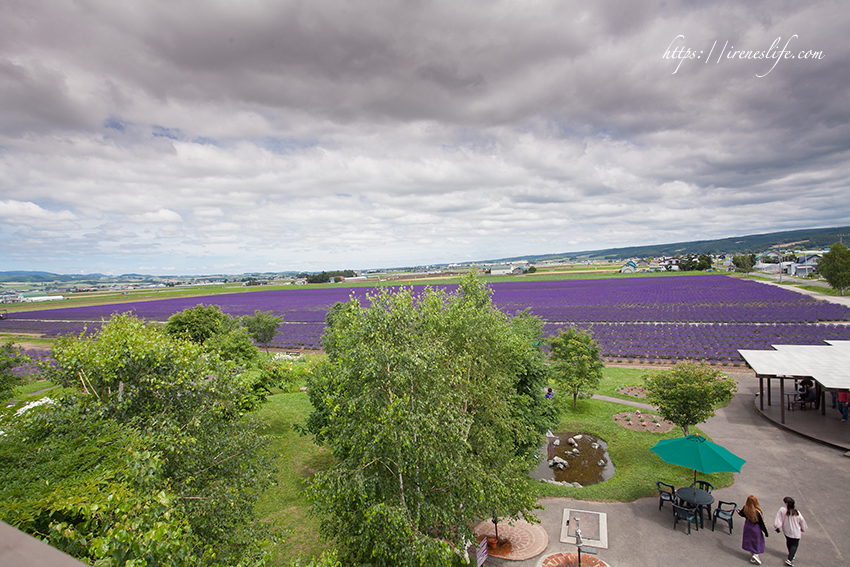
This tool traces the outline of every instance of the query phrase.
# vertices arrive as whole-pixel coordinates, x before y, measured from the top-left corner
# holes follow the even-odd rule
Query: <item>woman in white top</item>
[[[785,564],[792,567],[794,566],[793,560],[796,554],[801,536],[808,528],[807,524],[803,516],[795,507],[795,502],[793,498],[789,497],[785,497],[783,501],[785,505],[778,510],[774,523],[774,527],[777,533],[781,532],[785,535],[788,554]]]

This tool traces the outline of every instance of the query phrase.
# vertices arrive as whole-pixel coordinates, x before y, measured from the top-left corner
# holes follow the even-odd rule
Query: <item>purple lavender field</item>
[[[590,331],[600,346],[604,357],[612,359],[661,360],[695,359],[716,362],[740,362],[737,349],[769,349],[772,344],[823,344],[824,339],[850,340],[850,309],[771,285],[717,275],[621,279],[503,282],[490,284],[495,305],[510,315],[525,309],[545,320],[546,334],[555,334],[558,328],[571,325]],[[97,306],[14,313],[0,322],[0,331],[42,333],[48,336],[99,328],[101,321],[114,313],[132,312],[145,320],[165,322],[172,314],[201,303],[219,305],[223,311],[234,316],[253,314],[255,309],[268,310],[285,319],[273,346],[296,349],[320,349],[326,311],[337,301],[347,301],[351,295],[364,299],[369,288],[323,288],[264,291]],[[458,286],[439,286],[453,291]]]

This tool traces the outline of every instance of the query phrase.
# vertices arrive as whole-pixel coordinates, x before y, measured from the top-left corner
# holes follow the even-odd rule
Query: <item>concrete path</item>
[[[803,536],[795,563],[798,567],[850,565],[850,461],[842,452],[776,427],[755,412],[754,402],[759,382],[753,378],[739,378],[739,390],[734,400],[701,427],[716,442],[748,460],[732,487],[714,491],[715,499],[743,504],[749,494],[757,495],[770,525],[784,497],[794,497],[810,528]],[[726,523],[719,523],[715,532],[708,529],[693,531],[690,537],[681,523],[675,532],[672,528],[672,511],[668,502],[659,512],[657,496],[628,503],[606,503],[557,498],[542,499],[541,504],[547,508],[538,514],[549,537],[549,544],[543,554],[532,559],[517,562],[491,558],[485,564],[491,566],[536,567],[547,554],[575,550],[575,546],[559,543],[561,513],[564,507],[607,513],[609,549],[599,549],[597,557],[612,567],[661,567],[686,565],[696,567],[713,567],[731,565],[749,565],[749,555],[741,549],[743,519],[736,517],[732,535],[723,529]],[[784,536],[771,531],[763,561],[764,565],[782,566],[786,555]]]
[[[777,286],[791,291],[810,296],[816,299],[821,299],[830,302],[844,305],[850,307],[850,295],[836,296],[826,294],[798,287],[794,285],[784,285],[777,282],[763,281],[761,283]],[[824,282],[808,281],[796,279],[795,283],[805,284],[805,285],[829,288],[829,285]]]

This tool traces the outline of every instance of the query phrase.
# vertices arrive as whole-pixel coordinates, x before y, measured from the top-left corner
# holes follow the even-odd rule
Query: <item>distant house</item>
[[[793,275],[800,277],[805,277],[815,272],[820,261],[820,256],[813,254],[807,254],[797,258],[796,262],[790,266]]]
[[[63,296],[59,295],[50,296],[43,292],[34,292],[30,293],[23,293],[23,302],[34,302],[57,301],[66,299]]]
[[[511,264],[512,265],[503,265],[491,266],[489,269],[491,275],[509,275],[518,274],[522,273],[522,267]]]
[[[663,257],[658,259],[658,264],[663,270],[670,271],[679,271],[679,258],[671,258]]]
[[[630,259],[627,263],[620,268],[620,273],[637,273],[638,269],[636,262]]]

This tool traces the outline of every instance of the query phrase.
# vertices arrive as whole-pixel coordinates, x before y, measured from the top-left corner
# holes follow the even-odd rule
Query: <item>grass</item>
[[[44,339],[35,334],[31,335],[16,333],[8,333],[0,332],[0,343],[5,343],[10,341],[16,344],[23,342],[33,345],[37,345],[47,349],[51,348],[55,343],[55,339]]]
[[[602,372],[603,378],[599,385],[593,393],[626,400],[636,401],[645,403],[645,400],[617,392],[617,389],[623,386],[630,386],[643,385],[643,380],[649,373],[660,370],[660,368],[649,365],[645,368],[604,367]]]
[[[329,451],[312,443],[312,436],[302,435],[292,426],[296,423],[303,425],[311,409],[307,394],[297,391],[296,393],[281,393],[270,396],[260,411],[260,416],[269,423],[265,433],[272,438],[271,448],[274,453],[277,468],[276,483],[261,496],[256,508],[257,516],[263,521],[273,523],[285,530],[283,538],[272,549],[273,565],[288,565],[291,559],[316,556],[329,547],[318,539],[318,521],[308,515],[310,505],[304,495],[305,482],[316,472],[328,468],[331,458]]]
[[[612,416],[632,407],[600,400],[587,399],[579,401],[577,409],[570,408],[563,416],[556,432],[582,433],[595,435],[607,443],[610,458],[615,467],[615,473],[608,481],[581,488],[560,486],[541,482],[538,491],[541,496],[558,496],[585,500],[608,501],[630,501],[658,494],[655,483],[660,480],[675,486],[687,486],[693,482],[693,470],[667,464],[649,450],[659,441],[683,436],[678,427],[667,433],[661,434],[648,431],[632,431],[613,422]],[[700,479],[708,480],[717,488],[729,486],[735,481],[732,473],[715,473],[707,475],[699,474]],[[703,433],[696,428],[691,428],[695,432]]]
[[[52,382],[48,380],[30,380],[25,383],[15,387],[11,397],[4,401],[0,409],[0,415],[8,416],[27,404],[43,397],[50,397],[57,398],[69,390],[60,386],[58,387]]]

